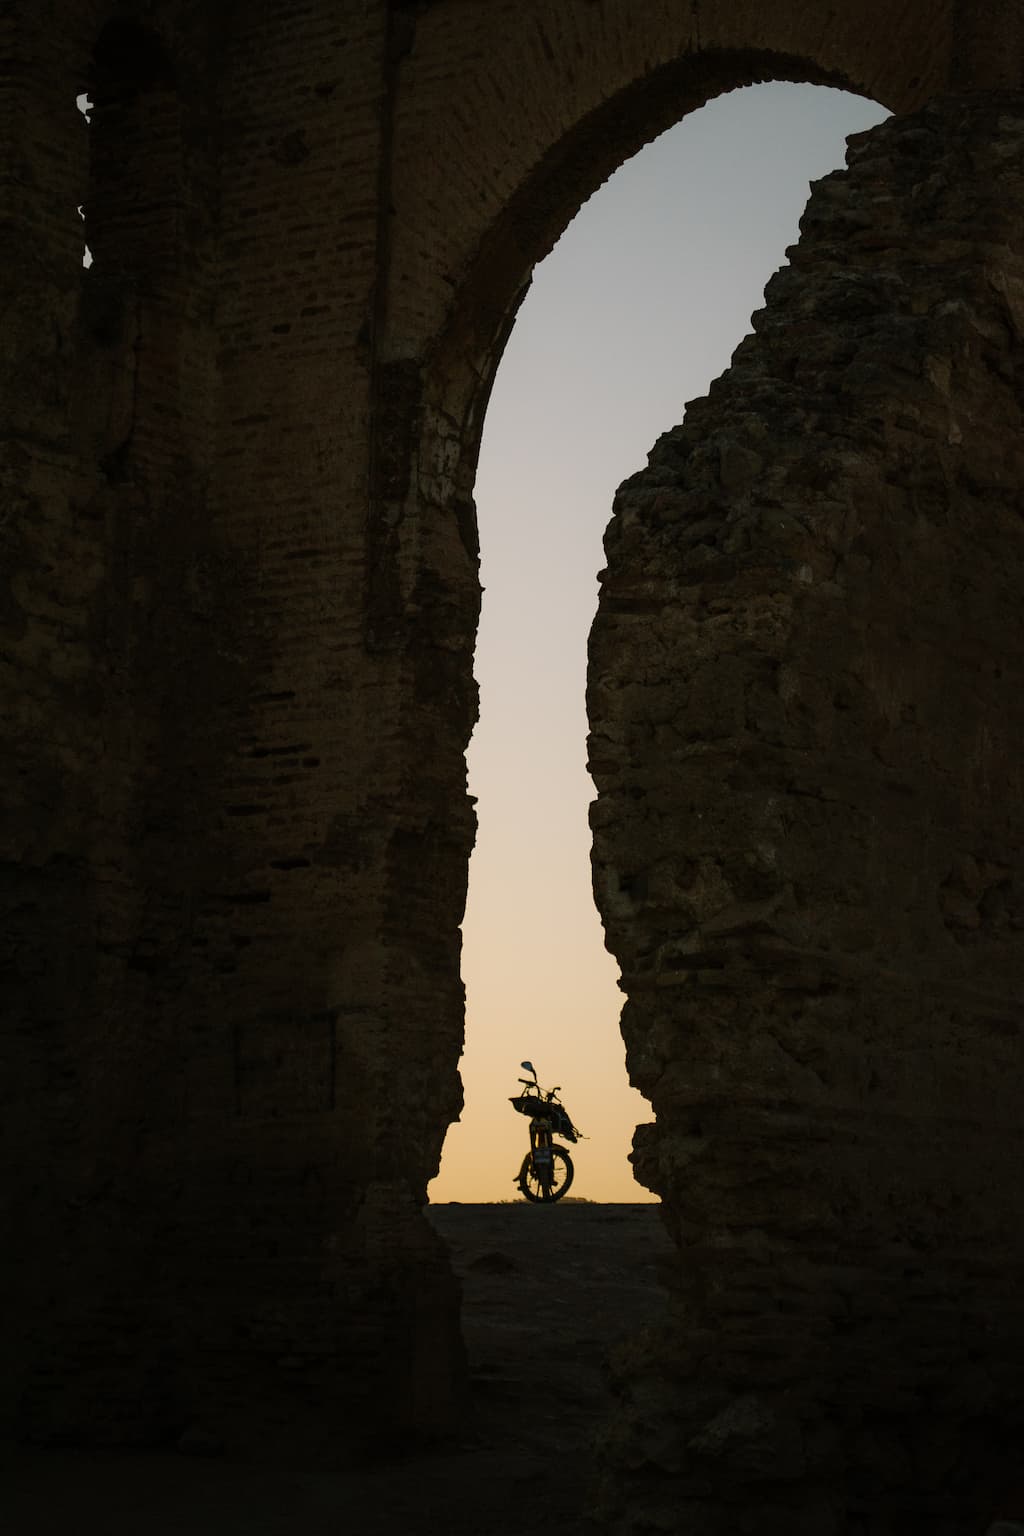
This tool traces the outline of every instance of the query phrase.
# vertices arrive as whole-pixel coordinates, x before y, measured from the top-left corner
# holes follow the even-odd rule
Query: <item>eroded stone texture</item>
[[[1024,727],[1021,371],[1024,360],[1024,107],[1019,96],[951,99],[852,140],[847,169],[816,185],[796,246],[727,372],[617,496],[589,665],[595,892],[623,975],[628,1068],[658,1117],[637,1133],[637,1174],[660,1194],[679,1248],[673,1331],[640,1343],[623,1368],[624,1417],[606,1452],[628,1489],[616,1531],[961,1532],[975,1530],[1018,1456],[1024,1408],[1024,1212],[1019,1167],[1024,896],[1020,744]]]
[[[4,548],[3,665],[10,708],[3,851],[5,1056],[0,1081],[9,1186],[3,1256],[5,1317],[19,1320],[0,1394],[2,1424],[34,1437],[286,1445],[320,1459],[451,1423],[459,1392],[458,1292],[441,1245],[420,1214],[446,1125],[458,1111],[462,1005],[458,932],[473,827],[462,756],[476,702],[468,667],[460,692],[416,629],[438,600],[418,568],[400,570],[383,599],[367,565],[371,363],[364,335],[376,269],[386,7],[290,8],[166,4],[141,19],[88,0],[79,5],[8,7],[3,16],[4,128]],[[88,87],[94,104],[88,128],[74,102]],[[82,270],[81,203],[94,265]]]

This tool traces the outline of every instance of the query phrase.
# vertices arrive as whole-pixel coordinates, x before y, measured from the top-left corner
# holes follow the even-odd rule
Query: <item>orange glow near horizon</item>
[[[499,368],[488,411],[476,488],[485,594],[476,662],[482,716],[468,753],[471,792],[478,797],[479,830],[463,930],[463,971],[467,992],[466,1046],[461,1065],[467,1107],[446,1138],[440,1172],[428,1191],[432,1202],[520,1199],[513,1181],[528,1145],[528,1122],[510,1106],[524,1057],[533,1061],[544,1089],[560,1083],[565,1107],[588,1138],[573,1148],[575,1196],[609,1202],[654,1200],[633,1178],[628,1158],[634,1125],[654,1118],[649,1105],[628,1083],[619,1022],[618,968],[606,949],[590,886],[588,805],[595,791],[586,771],[586,641],[596,604],[602,538],[617,484],[642,466],[657,436],[682,419],[686,401],[705,393],[747,331],[766,283],[796,239],[809,182],[843,165],[846,135],[868,129],[888,115],[878,105],[842,92],[810,86],[770,85],[732,92],[694,113],[623,166],[585,206],[536,273]]]
[[[512,1182],[528,1146],[528,1122],[507,1101],[519,1092],[520,1061],[532,1060],[544,1089],[560,1085],[563,1104],[586,1138],[571,1149],[575,1170],[571,1195],[607,1201],[651,1200],[655,1197],[635,1183],[627,1157],[634,1124],[652,1117],[644,1099],[627,1084],[619,1020],[618,968],[606,949],[590,889],[587,805],[594,791],[581,762],[572,774],[563,763],[546,767],[557,774],[564,817],[545,806],[552,793],[543,757],[534,765],[523,765],[502,820],[482,818],[471,874],[471,897],[464,926],[464,975],[467,991],[467,1045],[461,1068],[467,1096],[463,1119],[449,1130],[441,1172],[429,1191],[432,1200],[490,1201],[520,1198]],[[472,1023],[485,1018],[486,1030]]]

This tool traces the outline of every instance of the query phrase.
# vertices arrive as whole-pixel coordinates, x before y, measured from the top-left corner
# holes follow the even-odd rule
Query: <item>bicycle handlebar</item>
[[[557,1085],[545,1094],[540,1088],[536,1081],[521,1078],[517,1081],[529,1089],[535,1090],[539,1098],[547,1102],[551,1102],[560,1091],[560,1085]]]

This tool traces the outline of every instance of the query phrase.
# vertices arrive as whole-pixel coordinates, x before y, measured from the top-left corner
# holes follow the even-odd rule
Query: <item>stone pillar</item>
[[[1024,447],[1017,379],[1024,357],[1024,98],[1012,94],[949,100],[852,140],[848,168],[816,185],[790,265],[777,275],[732,366],[617,495],[589,661],[595,891],[628,997],[622,1017],[631,1079],[651,1100],[658,1123],[639,1128],[634,1159],[640,1179],[658,1192],[679,1250],[672,1328],[639,1342],[623,1373],[624,1412],[609,1455],[621,1481],[606,1510],[614,1530],[810,1534],[979,1531],[1018,1448],[1024,1405],[1024,1198],[1021,1193],[1024,865],[1020,745],[1024,723],[1024,554],[1019,513]]]

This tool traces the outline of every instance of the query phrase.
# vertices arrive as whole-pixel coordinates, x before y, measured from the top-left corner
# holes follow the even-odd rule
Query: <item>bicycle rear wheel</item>
[[[521,1192],[528,1201],[535,1203],[547,1203],[556,1201],[564,1196],[570,1187],[574,1176],[574,1168],[568,1152],[559,1146],[551,1146],[550,1151],[551,1161],[549,1174],[545,1175],[542,1165],[538,1165],[533,1152],[527,1153],[521,1166],[517,1181]]]

